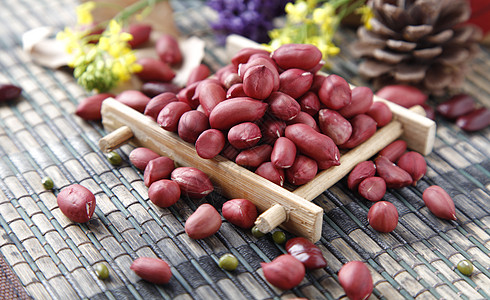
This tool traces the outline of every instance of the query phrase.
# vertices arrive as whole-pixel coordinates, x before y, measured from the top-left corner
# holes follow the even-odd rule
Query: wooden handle
[[[99,140],[99,148],[104,152],[109,152],[117,148],[126,143],[133,137],[133,133],[131,129],[127,126],[123,126],[105,136]]]

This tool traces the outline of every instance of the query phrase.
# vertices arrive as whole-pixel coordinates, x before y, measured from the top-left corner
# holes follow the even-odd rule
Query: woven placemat
[[[490,298],[490,206],[489,202],[490,168],[490,129],[470,134],[461,131],[452,123],[439,118],[435,150],[427,157],[428,173],[416,186],[387,192],[385,199],[397,207],[400,217],[398,227],[391,234],[380,234],[367,225],[367,211],[372,204],[349,191],[343,180],[313,201],[325,209],[321,240],[317,243],[329,263],[326,268],[308,272],[301,285],[289,291],[282,291],[266,283],[259,262],[269,261],[285,252],[283,246],[275,244],[268,235],[259,239],[225,221],[217,234],[204,240],[192,240],[184,233],[184,221],[200,203],[209,202],[219,210],[225,200],[216,192],[198,202],[182,199],[169,209],[158,208],[149,201],[141,173],[127,162],[131,146],[127,145],[118,150],[126,162],[117,167],[110,165],[96,144],[105,133],[99,122],[85,122],[73,114],[77,103],[88,94],[76,84],[70,74],[62,70],[49,70],[34,64],[21,49],[21,33],[33,28],[48,25],[61,29],[74,21],[75,0],[4,0],[0,12],[0,81],[22,85],[23,93],[19,100],[0,105],[0,276],[0,298],[69,299],[273,299],[299,297],[311,299],[338,299],[346,297],[335,275],[343,264],[354,259],[366,262],[373,276],[375,290],[370,299],[486,299]],[[207,22],[215,15],[199,1],[172,1],[177,25],[184,35],[195,35],[206,41],[207,50],[204,62],[214,70],[227,63],[225,49],[215,43]],[[71,223],[60,211],[56,203],[56,196],[60,189],[72,183],[81,183],[97,196],[97,209],[91,221],[85,224]],[[152,256],[164,258],[172,267],[173,278],[167,285],[153,285],[142,280],[129,269],[131,262],[139,256]],[[463,90],[477,97],[480,104],[490,107],[490,89],[487,83],[490,75],[490,52],[484,48],[473,64]],[[433,216],[422,203],[421,194],[426,187],[435,184],[442,186],[455,199],[458,221],[444,221]],[[358,85],[366,84],[356,75],[356,61],[349,57],[347,46],[356,36],[348,30],[341,36],[344,47],[332,70]],[[231,251],[240,261],[237,271],[225,272],[217,266],[218,257]],[[456,264],[463,259],[470,259],[476,268],[469,278],[456,271]],[[110,279],[102,281],[95,276],[93,265],[104,262],[110,270]],[[45,191],[40,179],[47,175],[54,179],[54,191]]]

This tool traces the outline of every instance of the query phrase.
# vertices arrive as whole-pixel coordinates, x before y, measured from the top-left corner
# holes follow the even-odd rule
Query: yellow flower
[[[294,23],[299,23],[305,20],[308,14],[308,5],[306,2],[302,1],[297,1],[296,4],[292,4],[291,2],[287,3],[286,7],[285,8],[286,13],[289,20]]]
[[[361,14],[361,23],[362,21],[364,25],[367,30],[371,30],[372,28],[372,26],[370,22],[373,17],[374,17],[374,13],[371,7],[365,5],[356,9],[356,13]]]
[[[77,16],[78,24],[86,25],[87,24],[92,24],[93,20],[93,18],[91,12],[95,7],[95,2],[93,1],[88,1],[76,7],[76,12]]]

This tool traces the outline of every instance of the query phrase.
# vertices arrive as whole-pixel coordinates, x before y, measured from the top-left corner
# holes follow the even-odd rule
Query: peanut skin
[[[220,129],[228,129],[237,124],[244,122],[252,122],[258,120],[263,117],[268,105],[260,101],[247,97],[240,97],[227,100],[219,103],[211,112],[209,116],[209,120],[211,128]]]
[[[237,149],[241,150],[255,146],[259,141],[262,136],[259,126],[254,123],[250,122],[245,122],[236,125],[231,128],[228,132],[227,138],[229,143]]]
[[[269,283],[279,288],[284,290],[288,290],[293,288],[297,286],[303,279],[305,274],[305,268],[303,264],[296,258],[289,254],[284,254],[279,256],[269,263],[260,263],[263,270],[264,276]]]
[[[185,227],[185,231],[190,238],[195,239],[203,239],[212,235],[216,233],[219,229],[222,223],[220,214],[218,212],[214,207],[206,203],[199,206],[193,214],[186,220]]]
[[[306,183],[312,180],[316,175],[318,170],[318,166],[315,160],[303,155],[297,155],[293,164],[291,167],[285,170],[286,180],[290,183],[294,185],[301,185]]]
[[[280,83],[279,91],[287,94],[296,99],[300,97],[307,92],[310,88],[313,81],[313,74],[309,72],[299,69],[294,68],[286,70],[279,75]]]
[[[102,94],[97,94],[83,99],[78,105],[75,113],[80,117],[85,120],[102,120],[101,114],[101,110],[102,102],[107,98],[111,97],[115,97],[115,95],[110,93],[100,93]]]
[[[301,110],[299,103],[295,99],[288,95],[284,93],[280,92],[273,92],[267,100],[269,107],[269,111],[276,117],[282,120],[286,121],[294,119],[298,114]]]
[[[320,129],[322,133],[330,137],[336,145],[340,145],[346,143],[352,135],[352,127],[351,123],[335,110],[327,109],[321,109],[318,114],[318,121]]]
[[[169,207],[176,203],[179,199],[181,194],[179,185],[175,182],[171,180],[166,179],[162,179],[154,182],[149,186],[148,193],[149,198],[156,206],[164,208]]]
[[[285,136],[292,141],[300,152],[316,160],[320,169],[326,169],[332,166],[340,165],[340,153],[338,148],[332,140],[332,139],[327,136],[316,131],[308,125],[302,124],[294,124],[286,127]]]
[[[178,131],[178,124],[181,116],[186,112],[191,110],[191,107],[185,102],[178,101],[176,102],[172,102],[166,105],[160,112],[157,118],[157,122],[160,126],[166,130],[174,132]]]
[[[147,104],[144,111],[144,115],[148,116],[154,120],[156,121],[159,113],[165,106],[171,102],[175,102],[178,101],[178,100],[175,93],[170,92],[167,92],[160,94],[150,99],[150,100]]]
[[[263,100],[269,97],[274,87],[274,77],[273,73],[270,69],[263,65],[259,65],[248,68],[243,77],[243,90],[246,95],[254,99]]]
[[[261,164],[269,159],[272,152],[272,145],[264,144],[241,151],[236,157],[235,160],[236,163],[242,166],[253,167],[257,167]]]
[[[348,175],[347,180],[348,188],[353,191],[358,189],[359,184],[365,179],[374,176],[376,173],[376,166],[373,161],[367,160],[369,161],[364,161],[357,164]]]
[[[352,94],[351,89],[349,85],[345,79],[335,74],[331,74],[325,78],[318,92],[319,99],[328,109],[338,110],[342,108],[351,103]]]
[[[133,149],[130,153],[129,158],[130,162],[137,168],[140,170],[144,170],[149,162],[153,159],[160,157],[160,155],[151,150],[147,148],[141,147],[140,147]]]
[[[351,92],[351,102],[339,110],[339,113],[343,116],[348,119],[360,114],[363,114],[369,111],[370,108],[373,103],[373,93],[371,89],[367,87],[359,86],[361,87],[355,87]]]
[[[283,186],[285,178],[284,169],[280,168],[278,168],[271,163],[273,162],[263,162],[255,171],[255,173],[260,176],[265,178],[274,183],[280,186]]]
[[[78,184],[73,184],[66,187],[61,190],[57,197],[57,203],[59,208],[64,215],[74,222],[80,223],[84,223],[89,221],[95,211],[96,201],[94,194],[89,190],[83,186]]]
[[[142,71],[135,73],[138,78],[143,81],[154,81],[169,82],[175,77],[175,73],[168,64],[160,60],[152,58],[147,57],[138,59],[137,63],[142,66]]]
[[[277,49],[271,54],[272,59],[277,63],[277,65],[283,69],[299,68],[305,70],[311,69],[315,67],[320,63],[322,56],[320,50],[316,47],[310,44],[286,44],[281,46]]]
[[[170,178],[174,181],[178,183],[181,190],[181,194],[189,196],[190,198],[197,199],[203,198],[214,190],[213,184],[209,178],[204,172],[196,168],[192,167],[179,167],[174,169],[170,175]]]
[[[197,110],[191,110],[184,113],[180,118],[178,125],[178,134],[180,138],[187,142],[191,143],[195,143],[197,139],[201,133],[209,128],[209,122],[207,116],[203,113]]]
[[[409,173],[400,168],[383,156],[380,156],[375,159],[376,171],[379,176],[384,179],[388,188],[400,188],[408,186],[412,184],[412,179]]]
[[[154,182],[161,179],[166,179],[170,177],[170,175],[175,168],[175,165],[173,160],[169,158],[164,156],[159,157],[154,159],[148,162],[148,163],[144,170],[144,184],[148,187]]]
[[[223,133],[216,129],[207,129],[200,134],[195,143],[196,153],[201,157],[207,159],[213,158],[219,154],[223,149],[225,145],[226,139]]]
[[[295,160],[296,154],[296,146],[292,141],[285,137],[280,137],[275,141],[271,155],[271,161],[276,167],[281,168],[288,168],[292,166]]]
[[[138,276],[149,282],[157,284],[165,284],[169,282],[172,276],[171,270],[168,264],[164,261],[162,259],[150,257],[139,257],[131,263],[130,269],[134,271]]]
[[[355,147],[361,144],[372,136],[376,132],[377,126],[376,122],[372,118],[365,114],[359,114],[350,120],[352,127],[352,133],[349,139],[344,143],[339,145],[339,148],[350,149]]]

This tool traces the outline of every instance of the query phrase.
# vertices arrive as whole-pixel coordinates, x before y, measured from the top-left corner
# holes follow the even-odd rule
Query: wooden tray
[[[228,198],[243,198],[251,200],[263,214],[258,218],[256,223],[261,231],[268,232],[279,225],[293,234],[306,237],[314,242],[320,240],[323,211],[320,207],[310,202],[319,195],[349,173],[356,164],[371,157],[388,144],[400,137],[407,141],[410,148],[425,155],[431,152],[435,135],[435,122],[421,115],[390,102],[387,102],[394,114],[394,119],[391,123],[380,129],[368,140],[361,145],[343,154],[340,159],[341,164],[319,172],[312,181],[293,190],[289,190],[275,184],[221,156],[210,159],[204,159],[198,156],[193,145],[184,141],[175,133],[164,130],[153,120],[114,99],[110,98],[104,101],[102,107],[102,122],[106,131],[112,132],[100,140],[99,145],[103,151],[111,151],[126,142],[130,141],[136,146],[146,147],[162,155],[170,157],[180,166],[193,166],[208,174],[215,187],[217,192]],[[387,101],[377,97],[374,101]]]

